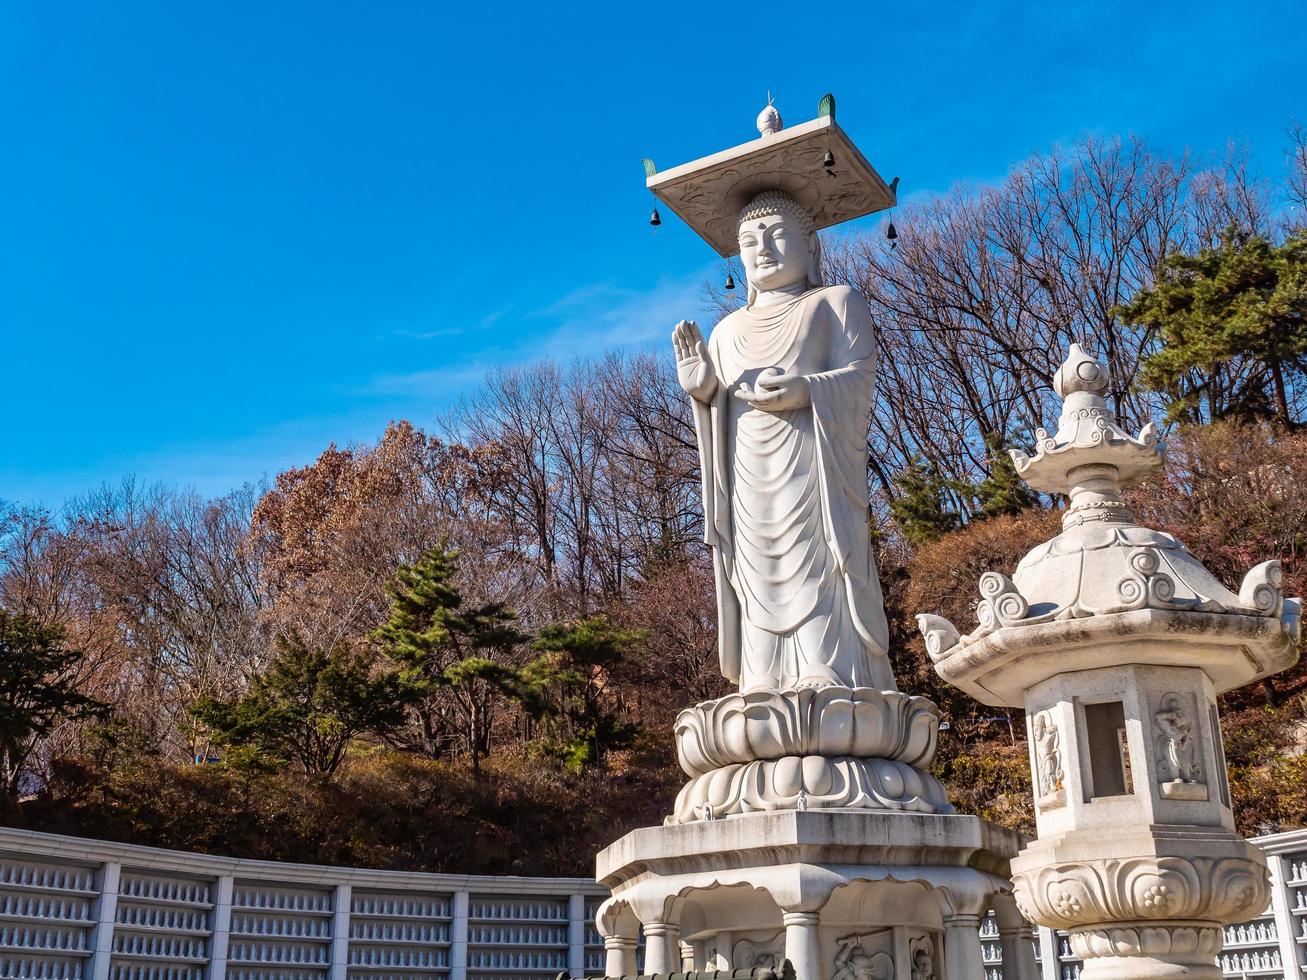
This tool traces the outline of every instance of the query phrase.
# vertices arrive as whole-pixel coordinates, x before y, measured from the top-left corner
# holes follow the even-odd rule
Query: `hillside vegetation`
[[[250,857],[476,873],[591,874],[594,851],[630,828],[660,822],[683,780],[672,755],[671,726],[680,707],[722,694],[711,567],[704,548],[693,423],[666,351],[500,369],[448,417],[421,426],[397,420],[373,444],[326,448],[314,463],[216,499],[125,481],[50,509],[7,506],[0,515],[0,802],[5,822],[37,829]],[[1057,533],[1062,501],[1035,496],[1017,481],[1005,452],[1057,417],[1050,379],[1071,341],[1084,342],[1110,366],[1112,407],[1127,427],[1165,419],[1169,449],[1165,471],[1130,493],[1140,523],[1175,533],[1228,585],[1265,558],[1282,558],[1288,594],[1307,592],[1307,432],[1307,239],[1300,228],[1307,164],[1298,142],[1285,187],[1259,182],[1238,155],[1206,165],[1127,141],[1090,141],[1018,164],[1001,186],[959,190],[896,211],[897,248],[875,234],[829,239],[827,277],[862,289],[879,326],[880,382],[869,429],[868,488],[899,686],[937,700],[948,723],[935,766],[959,808],[1028,832],[1033,828],[1023,717],[978,705],[936,678],[912,622],[915,612],[937,612],[968,626],[980,573],[1011,569],[1027,550]],[[1251,835],[1307,823],[1307,667],[1225,697],[1226,747],[1240,828]]]

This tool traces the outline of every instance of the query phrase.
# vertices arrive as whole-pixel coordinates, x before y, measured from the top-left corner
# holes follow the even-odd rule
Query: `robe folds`
[[[706,346],[718,383],[709,404],[694,401],[703,488],[705,539],[712,549],[718,598],[720,659],[723,674],[746,691],[832,684],[895,688],[887,656],[888,630],[870,542],[866,434],[875,374],[874,331],[865,299],[847,286],[816,288],[783,305],[736,310],[717,325]],[[810,380],[811,406],[775,412],[752,406],[731,394],[742,385],[753,387],[762,374],[802,374]]]

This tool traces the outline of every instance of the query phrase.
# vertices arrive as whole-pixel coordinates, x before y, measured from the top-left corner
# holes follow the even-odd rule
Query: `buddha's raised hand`
[[[681,320],[675,327],[672,338],[677,364],[678,379],[683,389],[694,398],[702,402],[710,401],[718,383],[700,330],[694,321]]]

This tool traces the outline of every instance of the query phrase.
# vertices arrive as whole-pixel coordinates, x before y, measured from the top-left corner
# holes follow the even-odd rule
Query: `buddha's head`
[[[740,257],[749,289],[749,304],[753,302],[758,293],[782,289],[801,284],[811,287],[820,286],[820,246],[813,219],[793,197],[781,191],[772,190],[758,194],[741,210],[739,218],[739,237]]]

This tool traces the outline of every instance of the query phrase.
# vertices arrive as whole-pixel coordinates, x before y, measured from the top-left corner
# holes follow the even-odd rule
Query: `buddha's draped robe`
[[[706,346],[719,383],[710,404],[694,402],[703,478],[706,542],[712,547],[718,597],[720,658],[723,673],[743,690],[786,689],[800,684],[866,686],[887,690],[895,687],[887,656],[888,630],[870,543],[866,431],[875,373],[874,333],[865,299],[846,286],[817,288],[784,305],[736,310],[716,326]],[[811,406],[777,413],[754,407],[731,394],[742,382],[751,386],[769,369],[808,376],[811,387]]]

